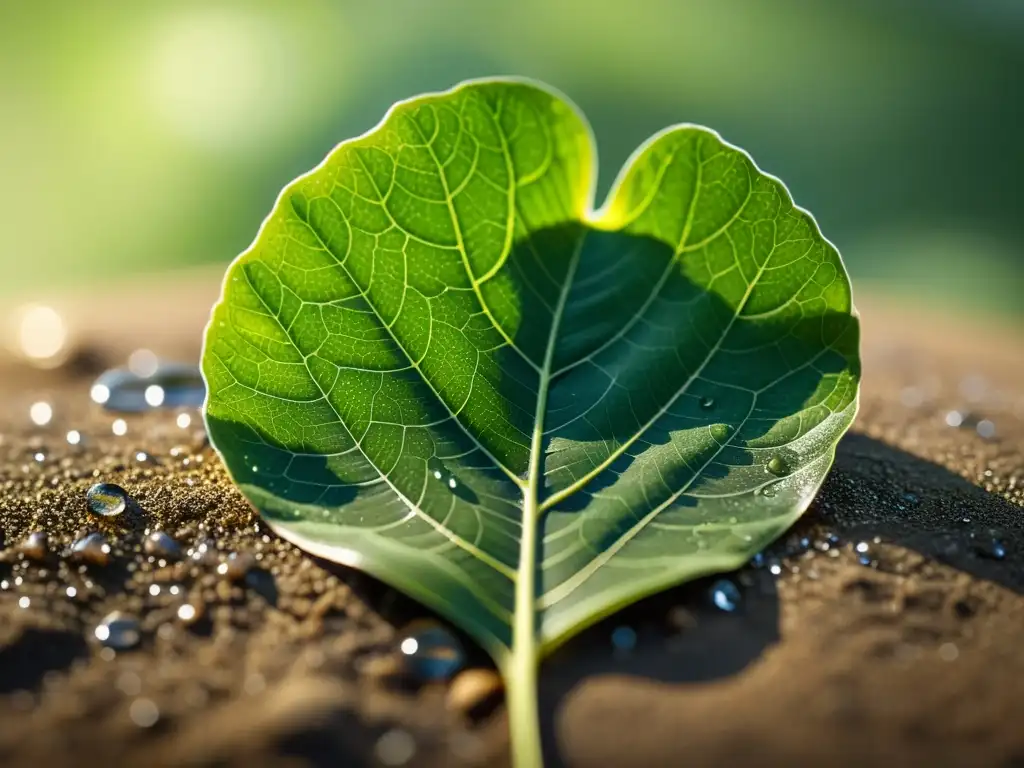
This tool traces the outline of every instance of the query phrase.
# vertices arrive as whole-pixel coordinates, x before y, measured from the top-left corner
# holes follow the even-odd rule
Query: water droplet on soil
[[[713,604],[719,609],[726,612],[733,612],[737,609],[742,598],[738,588],[733,582],[727,579],[722,579],[717,581],[711,586],[710,593]]]
[[[246,552],[239,553],[231,553],[224,562],[220,563],[217,568],[217,573],[231,581],[238,581],[244,578],[249,571],[253,566],[255,561],[252,555]]]
[[[148,699],[144,698],[138,698],[132,702],[129,708],[129,715],[133,723],[142,728],[149,728],[156,724],[159,719],[160,715],[159,709],[155,703]]]
[[[637,642],[637,633],[632,627],[623,625],[614,629],[611,635],[611,642],[614,649],[620,652],[629,652],[636,648]]]
[[[122,368],[109,370],[100,375],[90,390],[91,398],[110,412],[141,412],[160,407],[171,408],[201,407],[205,398],[205,386],[197,366],[159,362],[141,372]]]
[[[146,538],[143,546],[145,553],[154,556],[167,559],[178,559],[181,555],[181,547],[171,536],[162,531],[155,531]]]
[[[31,405],[29,412],[31,421],[38,426],[46,426],[52,420],[53,412],[52,406],[49,403],[40,401]]]
[[[134,619],[116,611],[107,615],[94,630],[94,635],[105,647],[117,650],[127,650],[134,647],[140,642],[141,634],[138,622]]]
[[[69,555],[76,561],[96,565],[105,565],[109,563],[111,548],[104,536],[96,532],[92,532],[81,537],[72,544]]]
[[[985,418],[984,420],[979,421],[976,427],[977,434],[983,438],[988,439],[995,437],[996,429],[994,422]]]
[[[1006,549],[1004,544],[998,539],[994,538],[984,542],[979,542],[975,544],[975,552],[980,556],[984,558],[1000,561],[1005,559],[1006,555]]]
[[[17,550],[26,558],[32,560],[39,561],[44,559],[48,552],[48,538],[46,533],[42,531],[34,531],[19,544]]]
[[[412,735],[404,729],[396,728],[387,731],[379,737],[374,749],[378,761],[385,766],[399,766],[404,765],[412,759],[416,751],[416,742]]]
[[[127,492],[119,486],[111,483],[99,483],[91,487],[87,493],[87,505],[90,512],[95,515],[106,517],[114,517],[123,513],[127,507],[129,498]]]
[[[201,615],[201,609],[192,603],[186,603],[178,607],[177,614],[178,619],[187,625],[193,624]]]
[[[400,644],[400,648],[406,667],[419,678],[425,680],[444,680],[450,677],[464,665],[465,654],[459,639],[445,627],[439,624],[427,622],[413,625],[406,632]]]

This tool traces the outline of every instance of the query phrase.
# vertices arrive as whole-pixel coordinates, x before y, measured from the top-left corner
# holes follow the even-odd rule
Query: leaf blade
[[[794,206],[783,186],[712,132],[689,125],[664,131],[633,154],[602,210],[592,213],[593,151],[589,128],[572,106],[547,89],[518,81],[472,83],[398,105],[374,132],[339,146],[318,169],[287,187],[252,248],[233,265],[208,332],[204,361],[211,437],[237,482],[278,531],[316,552],[355,562],[463,625],[500,660],[513,648],[515,619],[532,605],[529,627],[518,634],[534,659],[614,608],[688,577],[736,566],[801,515],[831,464],[834,446],[856,410],[857,326],[842,261],[808,215]],[[756,474],[778,452],[786,452],[793,471],[782,480]],[[756,519],[726,514],[742,493],[741,509],[754,509],[753,492],[770,485],[775,495],[759,499]],[[266,473],[246,469],[258,449]],[[242,274],[249,291],[228,285]]]

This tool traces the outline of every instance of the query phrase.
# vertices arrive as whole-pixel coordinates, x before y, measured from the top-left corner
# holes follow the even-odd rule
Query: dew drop
[[[140,348],[132,352],[128,358],[127,365],[130,372],[141,378],[151,378],[156,372],[159,365],[159,360],[155,353],[148,349]]]
[[[738,588],[733,582],[727,579],[720,579],[711,586],[710,593],[711,599],[714,605],[720,610],[727,612],[734,612],[738,607],[742,599]]]
[[[105,647],[116,650],[127,650],[136,646],[141,641],[141,632],[137,620],[127,616],[118,610],[107,615],[96,627],[94,631],[95,638]]]
[[[709,429],[711,435],[717,442],[722,443],[727,441],[731,433],[731,429],[728,425],[721,423],[717,423],[710,426]]]
[[[454,489],[456,488],[458,484],[455,478],[453,477],[449,477],[447,485],[448,484],[449,488]]]
[[[415,739],[406,729],[394,728],[382,734],[377,741],[374,748],[375,756],[380,763],[386,766],[399,766],[407,764],[414,756],[417,749]]]
[[[709,396],[704,396],[700,398],[699,404],[701,409],[706,410],[712,410],[715,406],[715,399]]]
[[[160,362],[154,359],[153,364],[139,365],[133,370],[130,361],[128,369],[119,368],[109,370],[100,375],[91,387],[90,393],[92,400],[112,412],[140,412],[162,407],[172,409],[202,406],[205,396],[205,385],[197,366],[183,364]]]
[[[759,489],[758,494],[766,498],[772,498],[776,496],[777,490],[777,483],[772,483],[764,486]]]
[[[191,424],[192,420],[190,414],[186,413],[182,413],[177,416],[176,421],[177,426],[182,429],[187,429]]]
[[[975,543],[975,552],[981,557],[988,559],[1000,561],[1005,559],[1007,553],[1004,543],[995,537],[987,541]]]
[[[255,564],[253,556],[246,552],[229,554],[226,560],[218,565],[217,569],[217,573],[230,581],[241,581]]]
[[[636,648],[638,638],[635,630],[629,626],[624,625],[615,628],[612,632],[611,637],[611,642],[614,649],[619,652],[630,652]]]
[[[788,460],[781,454],[774,454],[769,460],[766,466],[768,472],[776,476],[785,476],[791,472],[791,466]]]
[[[32,560],[39,561],[44,559],[48,552],[48,538],[46,533],[42,531],[34,531],[27,536],[18,546],[17,550],[26,558]]]
[[[190,603],[186,603],[178,607],[177,614],[178,619],[187,625],[194,623],[200,615],[200,613],[196,606]]]
[[[32,404],[29,410],[30,420],[38,426],[46,426],[52,420],[53,414],[53,410],[51,405],[43,400]]]
[[[143,698],[138,698],[133,701],[129,708],[129,716],[133,723],[139,727],[144,728],[149,728],[156,724],[159,719],[160,715],[159,709],[155,703],[149,699]]]
[[[111,549],[109,544],[103,535],[93,531],[76,540],[71,546],[70,553],[71,558],[80,562],[96,565],[105,565],[109,563]]]
[[[128,505],[129,498],[127,492],[118,485],[111,483],[99,483],[92,486],[87,493],[87,507],[92,514],[104,517],[114,517],[123,513]]]
[[[422,680],[447,680],[464,665],[465,658],[464,648],[456,636],[445,627],[433,622],[418,622],[407,629],[399,645],[403,660],[407,669]]]
[[[124,436],[127,432],[127,424],[125,420],[120,418],[113,421],[111,429],[114,435],[119,436]]]
[[[145,540],[143,545],[144,553],[169,560],[175,560],[181,558],[181,548],[177,541],[163,531],[153,531]]]
[[[80,444],[82,440],[82,434],[77,430],[71,430],[67,432],[66,439],[67,443],[71,445],[76,446]]]

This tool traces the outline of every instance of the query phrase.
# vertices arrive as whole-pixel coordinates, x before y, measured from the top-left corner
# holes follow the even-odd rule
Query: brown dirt
[[[111,434],[112,419],[87,401],[93,370],[142,345],[176,358],[197,358],[201,328],[219,281],[207,274],[160,282],[159,290],[111,292],[101,307],[74,297],[58,302],[78,332],[76,360],[53,372],[0,361],[0,527],[6,539],[0,595],[0,761],[1,765],[297,765],[354,766],[379,764],[378,738],[393,728],[409,734],[417,747],[408,765],[507,765],[505,714],[500,701],[466,716],[447,708],[445,684],[419,685],[392,670],[399,629],[426,611],[370,578],[314,559],[268,534],[227,481],[216,458],[194,429],[179,430],[171,413],[129,417],[126,437]],[[549,764],[579,767],[707,765],[1024,765],[1024,515],[1024,357],[1019,339],[1007,330],[962,325],[863,301],[865,375],[861,414],[819,499],[794,531],[767,554],[781,567],[743,570],[743,610],[728,615],[708,605],[708,580],[678,588],[633,606],[567,644],[542,669],[541,702]],[[185,548],[211,537],[220,552],[246,551],[260,558],[249,579],[235,585],[218,576],[212,563],[152,564],[139,549],[145,527],[172,531]],[[122,524],[99,526],[85,512],[85,490],[98,479],[121,483],[140,503]],[[140,619],[144,638],[137,649],[109,654],[92,637],[96,622],[116,608]],[[78,532],[103,529],[115,547],[110,566],[80,568],[59,555]],[[23,562],[15,545],[37,528],[50,533],[52,554],[43,562]],[[631,653],[613,652],[609,634],[624,623],[637,629],[638,645]],[[55,421],[45,429],[30,425],[27,407],[40,398],[54,403]],[[174,614],[185,600],[200,606],[200,619],[187,627]],[[967,414],[964,427],[947,427],[944,415],[955,408]],[[973,425],[983,418],[995,423],[996,436],[984,439]],[[994,535],[1006,546],[1005,560],[987,558]],[[62,436],[73,427],[85,435],[83,446],[70,447]],[[854,544],[868,542],[870,565],[860,565]],[[155,707],[160,717],[148,728],[135,720]],[[487,667],[482,653],[470,651],[470,667]]]

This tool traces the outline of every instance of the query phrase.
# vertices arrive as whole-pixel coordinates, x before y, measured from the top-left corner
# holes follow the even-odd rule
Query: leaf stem
[[[508,700],[508,714],[513,767],[518,768],[541,768],[543,761],[540,736],[537,685],[539,656],[536,643],[535,572],[536,494],[528,491],[524,511],[523,539],[521,543],[521,561],[518,575],[512,648],[508,663],[503,669]]]
[[[539,501],[543,483],[542,460],[547,401],[555,350],[555,342],[568,295],[579,261],[585,236],[584,229],[569,263],[557,306],[554,313],[540,376],[526,487],[524,493],[522,535],[517,573],[511,655],[503,673],[506,684],[513,765],[517,768],[540,768],[543,764],[539,724],[537,679],[539,660],[536,620],[537,606],[536,581],[539,519],[543,512]]]

